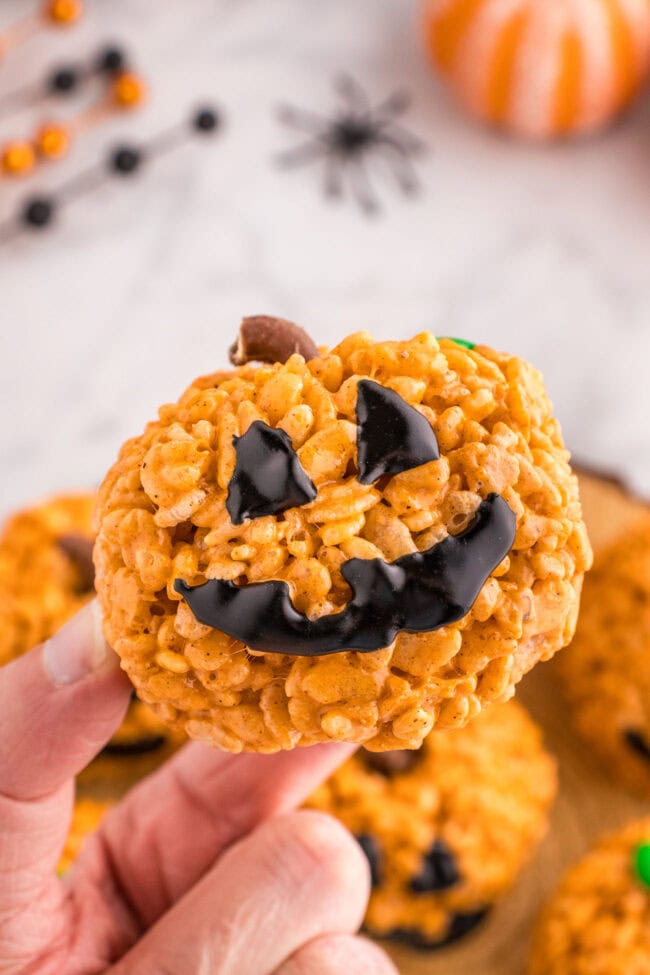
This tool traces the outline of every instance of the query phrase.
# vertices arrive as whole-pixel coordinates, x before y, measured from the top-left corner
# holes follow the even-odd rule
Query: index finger
[[[95,841],[89,844],[73,878],[82,890],[89,882],[104,882],[108,873],[110,886],[120,894],[139,925],[149,926],[198,881],[225,849],[271,816],[295,808],[356,749],[351,745],[328,744],[269,755],[250,754],[234,755],[216,752],[201,743],[191,743],[131,792],[105,819]]]

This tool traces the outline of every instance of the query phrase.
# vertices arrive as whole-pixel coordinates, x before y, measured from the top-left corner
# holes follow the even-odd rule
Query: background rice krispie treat
[[[419,751],[399,751],[377,754],[361,750],[312,795],[308,805],[335,815],[356,836],[370,862],[373,887],[365,921],[367,929],[376,936],[401,938],[420,946],[437,947],[464,935],[479,923],[496,899],[509,889],[546,830],[548,811],[556,792],[555,761],[544,751],[540,730],[520,705],[511,702],[490,707],[465,728],[429,735]]]
[[[583,573],[591,561],[575,479],[539,373],[517,357],[424,333],[409,341],[378,342],[361,332],[320,353],[302,330],[282,320],[247,318],[232,354],[239,367],[197,379],[176,403],[164,406],[142,435],[127,442],[100,489],[96,549],[97,585],[107,636],[140,694],[168,722],[226,750],[273,751],[330,740],[362,741],[372,750],[418,747],[431,729],[463,726],[488,702],[506,700],[523,673],[564,646],[573,634]]]
[[[633,791],[650,797],[650,608],[650,512],[639,517],[621,537],[598,553],[593,570],[585,581],[580,618],[572,644],[559,659],[555,669],[572,712],[575,726],[611,774]]]
[[[650,818],[645,818],[607,836],[586,856],[569,870],[542,912],[536,926],[530,958],[529,975],[646,975],[650,970]]]
[[[92,523],[95,495],[90,493],[59,495],[15,514],[5,523],[0,536],[0,666],[47,639],[94,596],[93,534]],[[150,708],[134,697],[124,722],[103,751],[101,758],[81,774],[83,782],[123,773],[125,755],[138,762],[138,774],[143,774],[164,758],[174,743],[179,744],[183,737],[162,725]]]
[[[78,493],[58,496],[17,513],[7,520],[0,535],[0,589],[2,593],[0,604],[0,664],[5,663],[46,639],[94,595],[94,570],[92,560],[93,534],[91,524],[95,498],[91,493]]]

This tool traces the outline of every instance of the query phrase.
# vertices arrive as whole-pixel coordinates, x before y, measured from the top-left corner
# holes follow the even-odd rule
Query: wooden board
[[[495,907],[482,927],[455,946],[435,952],[417,952],[400,946],[388,948],[402,975],[525,975],[529,936],[534,919],[545,898],[555,886],[566,867],[580,857],[598,835],[648,811],[648,803],[631,797],[610,783],[598,767],[591,762],[589,753],[567,728],[567,714],[546,666],[540,664],[523,682],[517,695],[544,728],[548,747],[558,758],[560,765],[560,793],[552,814],[550,830],[534,860],[522,875],[516,887]],[[615,481],[585,473],[580,480],[585,517],[596,552],[628,528],[644,507],[640,499],[630,496]]]

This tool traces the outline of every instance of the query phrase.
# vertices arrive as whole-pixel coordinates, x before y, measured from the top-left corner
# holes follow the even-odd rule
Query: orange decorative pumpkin
[[[491,123],[532,138],[550,138],[592,131],[606,122],[634,98],[648,72],[650,61],[650,0],[424,0],[426,45],[438,70],[472,113]]]

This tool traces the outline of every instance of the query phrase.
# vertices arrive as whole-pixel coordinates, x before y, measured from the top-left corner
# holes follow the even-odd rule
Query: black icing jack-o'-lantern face
[[[294,609],[287,582],[277,580],[239,586],[229,581],[212,579],[197,587],[175,579],[175,590],[184,597],[198,621],[236,638],[254,650],[301,656],[320,656],[347,650],[370,652],[389,646],[400,631],[427,632],[458,621],[469,612],[487,578],[509,552],[515,538],[515,516],[501,495],[491,494],[479,505],[472,523],[460,534],[447,537],[427,550],[403,556],[390,564],[383,560],[352,558],[342,564],[341,573],[352,589],[353,597],[343,611],[313,619]],[[256,420],[243,436],[234,438],[236,464],[225,503],[233,524],[240,524],[246,519],[277,514],[313,500],[318,492],[299,462],[287,433]],[[425,417],[393,391],[371,380],[360,380],[357,389],[357,477],[364,485],[440,458],[435,434]]]
[[[443,895],[449,890],[460,884],[462,880],[456,860],[452,852],[442,839],[436,839],[422,859],[420,870],[407,884],[408,893],[414,897]],[[399,928],[384,932],[384,936],[403,941],[413,946],[430,949],[443,947],[462,937],[478,925],[487,914],[487,907],[476,911],[461,913],[449,912],[446,930],[439,940],[430,940],[420,931],[410,928]],[[383,882],[384,855],[379,842],[375,837],[366,832],[355,837],[368,862],[373,890],[380,888]]]

